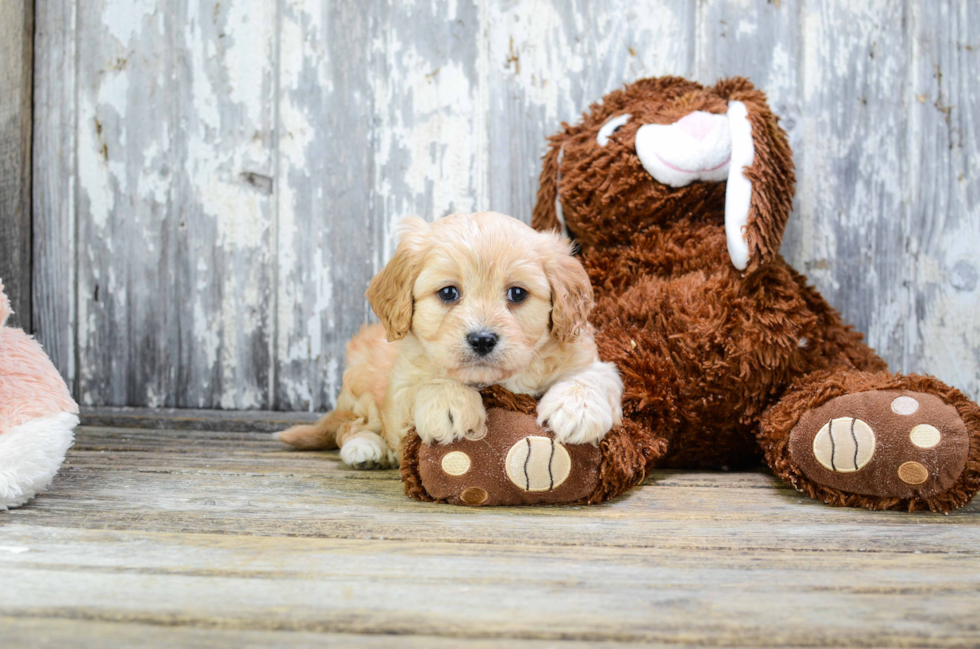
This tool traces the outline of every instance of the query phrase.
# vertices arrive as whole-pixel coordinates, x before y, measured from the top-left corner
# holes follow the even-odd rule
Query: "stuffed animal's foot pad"
[[[464,439],[448,444],[423,444],[419,451],[419,474],[428,493],[435,499],[469,506],[566,503],[584,500],[595,490],[598,482],[601,453],[598,447],[590,444],[561,444],[555,440],[553,433],[538,426],[533,416],[492,407],[487,414],[487,423],[491,433],[481,440]]]
[[[968,430],[955,408],[934,395],[907,391],[869,391],[840,396],[805,414],[791,431],[789,443],[790,454],[805,475],[816,483],[848,493],[887,498],[929,497],[942,493],[953,485],[966,467],[970,443]]]

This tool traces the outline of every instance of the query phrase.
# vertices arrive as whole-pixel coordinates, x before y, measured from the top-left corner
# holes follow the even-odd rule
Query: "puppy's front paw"
[[[486,434],[486,414],[479,392],[466,386],[454,383],[450,385],[438,384],[422,386],[416,396],[414,419],[416,430],[423,442],[447,444],[463,438],[480,439]]]
[[[537,410],[538,414],[537,423],[542,426],[547,425],[554,433],[559,442],[571,444],[596,443],[615,425],[621,423],[622,410],[619,403],[597,387],[575,379],[558,382],[540,400]]]
[[[342,461],[353,468],[362,470],[373,469],[384,469],[394,465],[394,457],[384,440],[374,433],[365,433],[349,439],[343,444],[340,450],[340,456]]]

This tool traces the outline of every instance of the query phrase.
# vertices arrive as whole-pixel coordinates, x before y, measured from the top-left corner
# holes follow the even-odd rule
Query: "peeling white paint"
[[[362,9],[305,0],[259,3],[192,0],[178,7],[167,0],[107,0],[79,16],[76,142],[70,144],[78,183],[78,344],[80,400],[90,405],[124,398],[151,405],[173,405],[178,365],[193,406],[269,407],[273,390],[286,405],[320,409],[335,397],[341,380],[343,343],[368,316],[361,296],[368,276],[393,253],[392,226],[406,213],[435,218],[451,211],[496,208],[529,219],[545,138],[564,120],[575,122],[591,101],[635,78],[665,74],[687,75],[712,84],[720,75],[747,74],[766,91],[797,151],[799,196],[783,252],[900,369],[931,371],[975,394],[980,392],[980,318],[977,282],[980,211],[976,173],[980,159],[975,137],[977,53],[960,47],[976,31],[961,10],[876,0],[857,5],[841,0],[804,4],[722,0],[584,3],[466,0],[383,3]],[[340,238],[359,237],[369,264],[350,257]],[[141,363],[154,367],[132,387],[127,371]],[[338,125],[363,124],[365,136],[346,138]],[[357,166],[362,149],[369,160],[364,174]],[[38,82],[74,84],[74,76]]]
[[[156,0],[104,0],[102,14],[104,26],[109,35],[125,47],[129,47],[134,37],[139,35],[148,19],[158,12],[158,4]],[[162,18],[162,13],[158,16]]]

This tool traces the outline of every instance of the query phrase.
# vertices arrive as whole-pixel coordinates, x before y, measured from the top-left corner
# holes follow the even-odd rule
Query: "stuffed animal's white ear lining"
[[[752,183],[743,173],[744,168],[751,166],[754,160],[754,149],[751,124],[748,119],[747,109],[743,102],[730,100],[728,109],[729,127],[731,138],[731,159],[726,189],[725,222],[727,245],[732,263],[738,270],[743,270],[747,267],[749,259],[749,251],[746,239],[746,228],[751,201]]]

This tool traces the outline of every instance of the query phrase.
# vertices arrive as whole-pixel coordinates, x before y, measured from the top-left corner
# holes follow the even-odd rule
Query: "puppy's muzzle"
[[[496,333],[484,330],[469,333],[466,338],[468,344],[473,351],[479,356],[486,356],[492,352],[496,346],[499,338]]]

